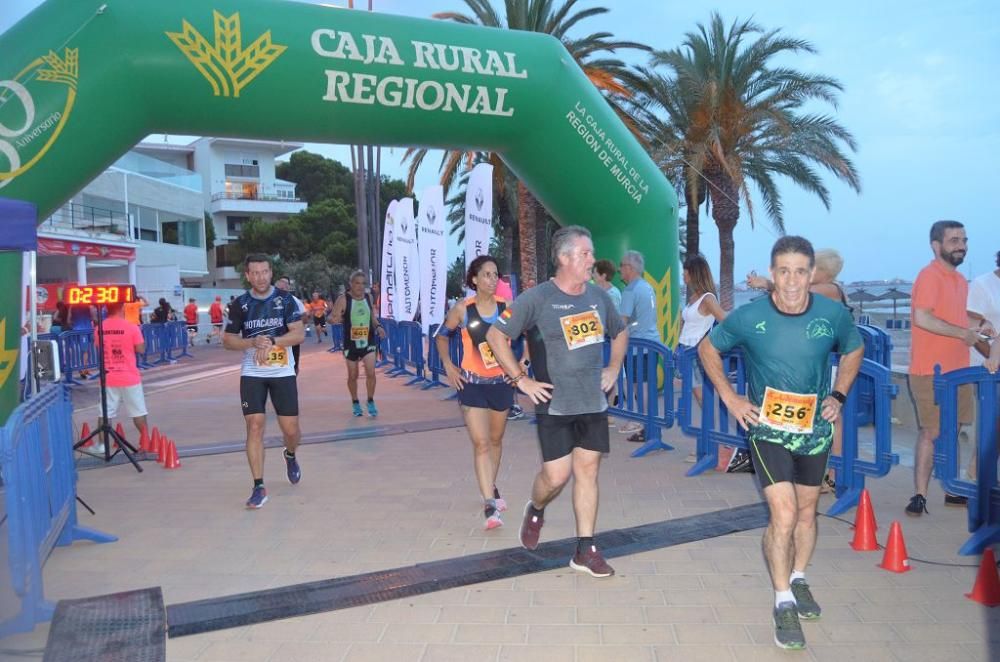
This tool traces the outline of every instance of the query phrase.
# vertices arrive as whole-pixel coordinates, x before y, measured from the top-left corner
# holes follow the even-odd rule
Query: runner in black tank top
[[[358,394],[359,363],[364,362],[366,376],[367,410],[369,416],[375,417],[378,413],[374,400],[376,385],[375,354],[379,340],[385,337],[385,332],[378,320],[377,313],[370,299],[366,294],[367,278],[363,272],[355,270],[350,279],[349,291],[336,300],[330,317],[343,323],[344,353],[347,369],[347,385],[352,401],[352,413],[359,418],[363,413]]]

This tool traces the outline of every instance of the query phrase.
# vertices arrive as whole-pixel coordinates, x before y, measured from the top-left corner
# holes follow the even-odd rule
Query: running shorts
[[[187,331],[190,333],[198,333],[198,325],[189,325],[191,324],[187,325]]]
[[[313,322],[314,326],[319,327],[325,328],[327,325],[326,316],[313,316]]]
[[[269,395],[275,412],[279,416],[299,416],[298,408],[297,385],[296,376],[274,377],[276,378],[241,376],[240,384],[240,396],[244,415],[265,413],[266,402]]]
[[[375,344],[370,344],[363,348],[359,348],[351,346],[344,349],[344,355],[346,360],[356,362],[364,359],[368,354],[373,353],[378,349]]]
[[[781,482],[788,482],[799,485],[819,487],[826,472],[830,449],[814,455],[794,454],[781,444],[748,438],[748,443],[753,464],[762,488]]]
[[[125,411],[128,416],[134,418],[147,415],[147,411],[142,384],[140,383],[132,386],[120,387],[107,387],[108,420],[115,418],[118,412],[120,404],[124,404]]]
[[[538,437],[544,462],[556,460],[569,455],[575,447],[607,454],[610,450],[608,419],[607,411],[603,412],[572,415],[555,415],[536,412]]]
[[[466,383],[458,393],[458,399],[461,405],[466,407],[488,409],[499,412],[509,410],[513,404],[514,391],[511,385],[504,383],[483,384],[479,383]]]

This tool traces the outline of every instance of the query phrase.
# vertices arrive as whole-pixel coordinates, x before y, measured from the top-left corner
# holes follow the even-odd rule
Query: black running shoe
[[[737,449],[733,454],[727,467],[726,473],[755,473],[749,452],[743,449]]]
[[[924,496],[920,494],[916,494],[911,499],[908,506],[905,509],[906,514],[910,516],[920,516],[925,513],[929,513],[926,506],[926,500]]]
[[[968,498],[964,496],[955,495],[951,494],[946,494],[944,498],[944,503],[946,506],[957,507],[967,507],[968,502]]]

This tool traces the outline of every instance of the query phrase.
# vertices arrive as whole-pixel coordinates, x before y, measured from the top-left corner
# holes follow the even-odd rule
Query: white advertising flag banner
[[[493,165],[486,163],[481,163],[476,165],[470,175],[468,183],[465,204],[465,259],[466,271],[473,260],[480,255],[488,254],[492,235],[493,199],[493,190],[492,181]]]
[[[395,293],[394,281],[395,277],[393,255],[394,215],[398,202],[394,200],[388,204],[383,234],[382,259],[382,268],[380,290],[380,317],[395,319],[393,306]]]
[[[413,198],[402,198],[395,207],[393,245],[395,278],[394,282],[395,288],[394,307],[396,321],[412,321],[416,318],[420,287],[419,256],[414,215]]]
[[[443,323],[446,298],[446,283],[449,264],[447,253],[447,243],[445,233],[446,217],[444,206],[442,186],[436,185],[425,188],[421,196],[418,216],[419,234],[418,242],[421,279],[421,291],[420,304],[422,327],[425,334],[429,334],[430,325]]]

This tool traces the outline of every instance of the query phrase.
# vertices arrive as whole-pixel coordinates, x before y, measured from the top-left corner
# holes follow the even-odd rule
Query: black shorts
[[[198,325],[187,325],[187,330],[190,334],[190,332],[197,333],[198,331]]]
[[[555,415],[536,412],[538,436],[544,462],[560,459],[570,454],[577,447],[602,453],[608,453],[610,449],[608,419],[607,411],[603,412],[571,415]]]
[[[362,348],[358,348],[352,345],[345,347],[344,352],[345,359],[349,361],[355,362],[363,360],[367,355],[373,353],[377,350],[377,346],[373,344],[369,344],[368,346]]]
[[[326,316],[318,317],[314,316],[313,319],[314,326],[321,327],[325,328],[327,325]]]
[[[488,409],[495,411],[507,411],[512,407],[514,394],[512,385],[504,383],[482,384],[466,383],[462,390],[458,391],[458,399],[461,405],[466,407]]]
[[[240,385],[240,395],[244,415],[265,413],[266,402],[269,395],[276,414],[280,416],[299,416],[296,376],[278,377],[274,378],[241,376]]]
[[[794,454],[781,444],[749,438],[748,443],[754,467],[762,488],[781,482],[789,482],[800,485],[817,487],[821,485],[825,473],[830,452],[829,448],[824,452],[813,455]]]
[[[222,329],[223,325],[223,322],[212,322],[213,329],[214,328]]]

